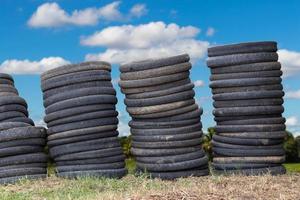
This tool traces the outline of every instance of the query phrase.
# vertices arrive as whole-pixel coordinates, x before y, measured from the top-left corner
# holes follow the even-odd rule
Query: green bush
[[[286,154],[286,162],[299,162],[298,149],[298,143],[295,139],[292,133],[288,131],[286,131],[287,135],[284,140],[284,147]]]
[[[127,136],[119,137],[120,142],[123,150],[124,155],[125,153],[126,158],[132,158],[132,155],[130,149],[131,151],[131,144],[132,138],[131,140],[131,135]]]

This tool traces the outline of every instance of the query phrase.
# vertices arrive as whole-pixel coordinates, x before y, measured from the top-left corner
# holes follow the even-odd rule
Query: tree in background
[[[132,156],[130,149],[131,151],[131,143],[132,139],[130,134],[129,136],[124,136],[119,138],[120,140],[121,145],[123,150],[124,155],[125,153],[126,158],[131,158]]]
[[[204,150],[209,158],[210,161],[212,161],[212,143],[211,143],[213,135],[216,133],[214,128],[210,127],[212,128],[208,128],[207,133],[208,134],[204,134],[202,147],[203,147]]]
[[[292,133],[288,131],[286,131],[287,135],[284,140],[284,147],[286,154],[286,162],[299,162],[298,151],[298,143],[295,139]]]

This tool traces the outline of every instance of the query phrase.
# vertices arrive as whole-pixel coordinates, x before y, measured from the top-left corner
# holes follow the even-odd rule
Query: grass
[[[284,164],[284,165],[287,170],[287,171],[292,172],[296,172],[300,173],[300,163],[288,163]]]
[[[38,200],[57,200],[62,199],[66,200],[77,199],[92,199],[130,199],[134,200],[143,199],[149,199],[153,200],[160,199],[245,199],[299,199],[300,195],[300,173],[294,173],[300,168],[300,164],[286,164],[289,174],[278,176],[272,176],[268,175],[262,176],[250,176],[246,177],[240,176],[212,176],[193,178],[178,179],[177,181],[164,181],[157,179],[149,179],[143,176],[135,176],[132,174],[135,166],[135,161],[130,159],[126,161],[130,174],[119,180],[100,178],[81,178],[77,180],[68,180],[56,177],[51,173],[47,179],[34,181],[22,180],[18,184],[4,186],[0,186],[0,199],[11,200],[31,199]]]

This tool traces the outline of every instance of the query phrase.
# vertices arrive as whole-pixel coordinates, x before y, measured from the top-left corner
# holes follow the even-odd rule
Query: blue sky
[[[205,64],[206,55],[205,53],[208,46],[249,41],[274,40],[278,42],[280,59],[282,63],[285,76],[283,82],[286,94],[284,116],[288,119],[287,128],[300,136],[300,111],[299,107],[300,95],[300,43],[299,39],[300,31],[300,2],[295,0],[286,1],[262,0],[243,1],[239,0],[224,1],[210,0],[185,0],[128,1],[64,0],[53,1],[31,0],[1,0],[0,5],[0,71],[7,72],[13,74],[20,95],[26,99],[29,105],[30,115],[36,122],[40,122],[44,114],[39,76],[41,72],[56,66],[70,62],[75,63],[93,59],[102,59],[113,62],[112,78],[117,81],[119,75],[118,68],[118,63],[147,57],[161,55],[171,55],[187,51],[191,56],[194,63],[191,73],[191,79],[197,82],[199,86],[195,88],[197,100],[204,109],[202,120],[205,129],[213,125],[211,93],[208,86],[209,71]],[[114,84],[119,96],[118,110],[120,114],[120,132],[124,134],[129,131],[126,125],[129,118],[125,111],[123,100],[123,96],[119,91],[118,84]],[[130,38],[125,34],[131,34]]]

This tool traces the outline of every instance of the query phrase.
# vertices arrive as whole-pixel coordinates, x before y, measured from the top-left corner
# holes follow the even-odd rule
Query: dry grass
[[[40,200],[45,199],[112,199],[127,199],[138,200],[147,199],[156,200],[161,199],[166,200],[181,199],[203,199],[207,200],[234,199],[241,200],[264,199],[268,200],[275,199],[292,199],[290,200],[300,199],[300,174],[293,173],[293,174],[278,176],[251,176],[247,177],[241,176],[213,176],[194,178],[180,179],[176,181],[165,181],[149,179],[142,177],[136,177],[132,175],[128,175],[120,180],[105,179],[87,178],[76,180],[65,180],[54,176],[50,177],[45,180],[31,181],[23,181],[15,185],[0,186],[0,199],[36,199]]]

